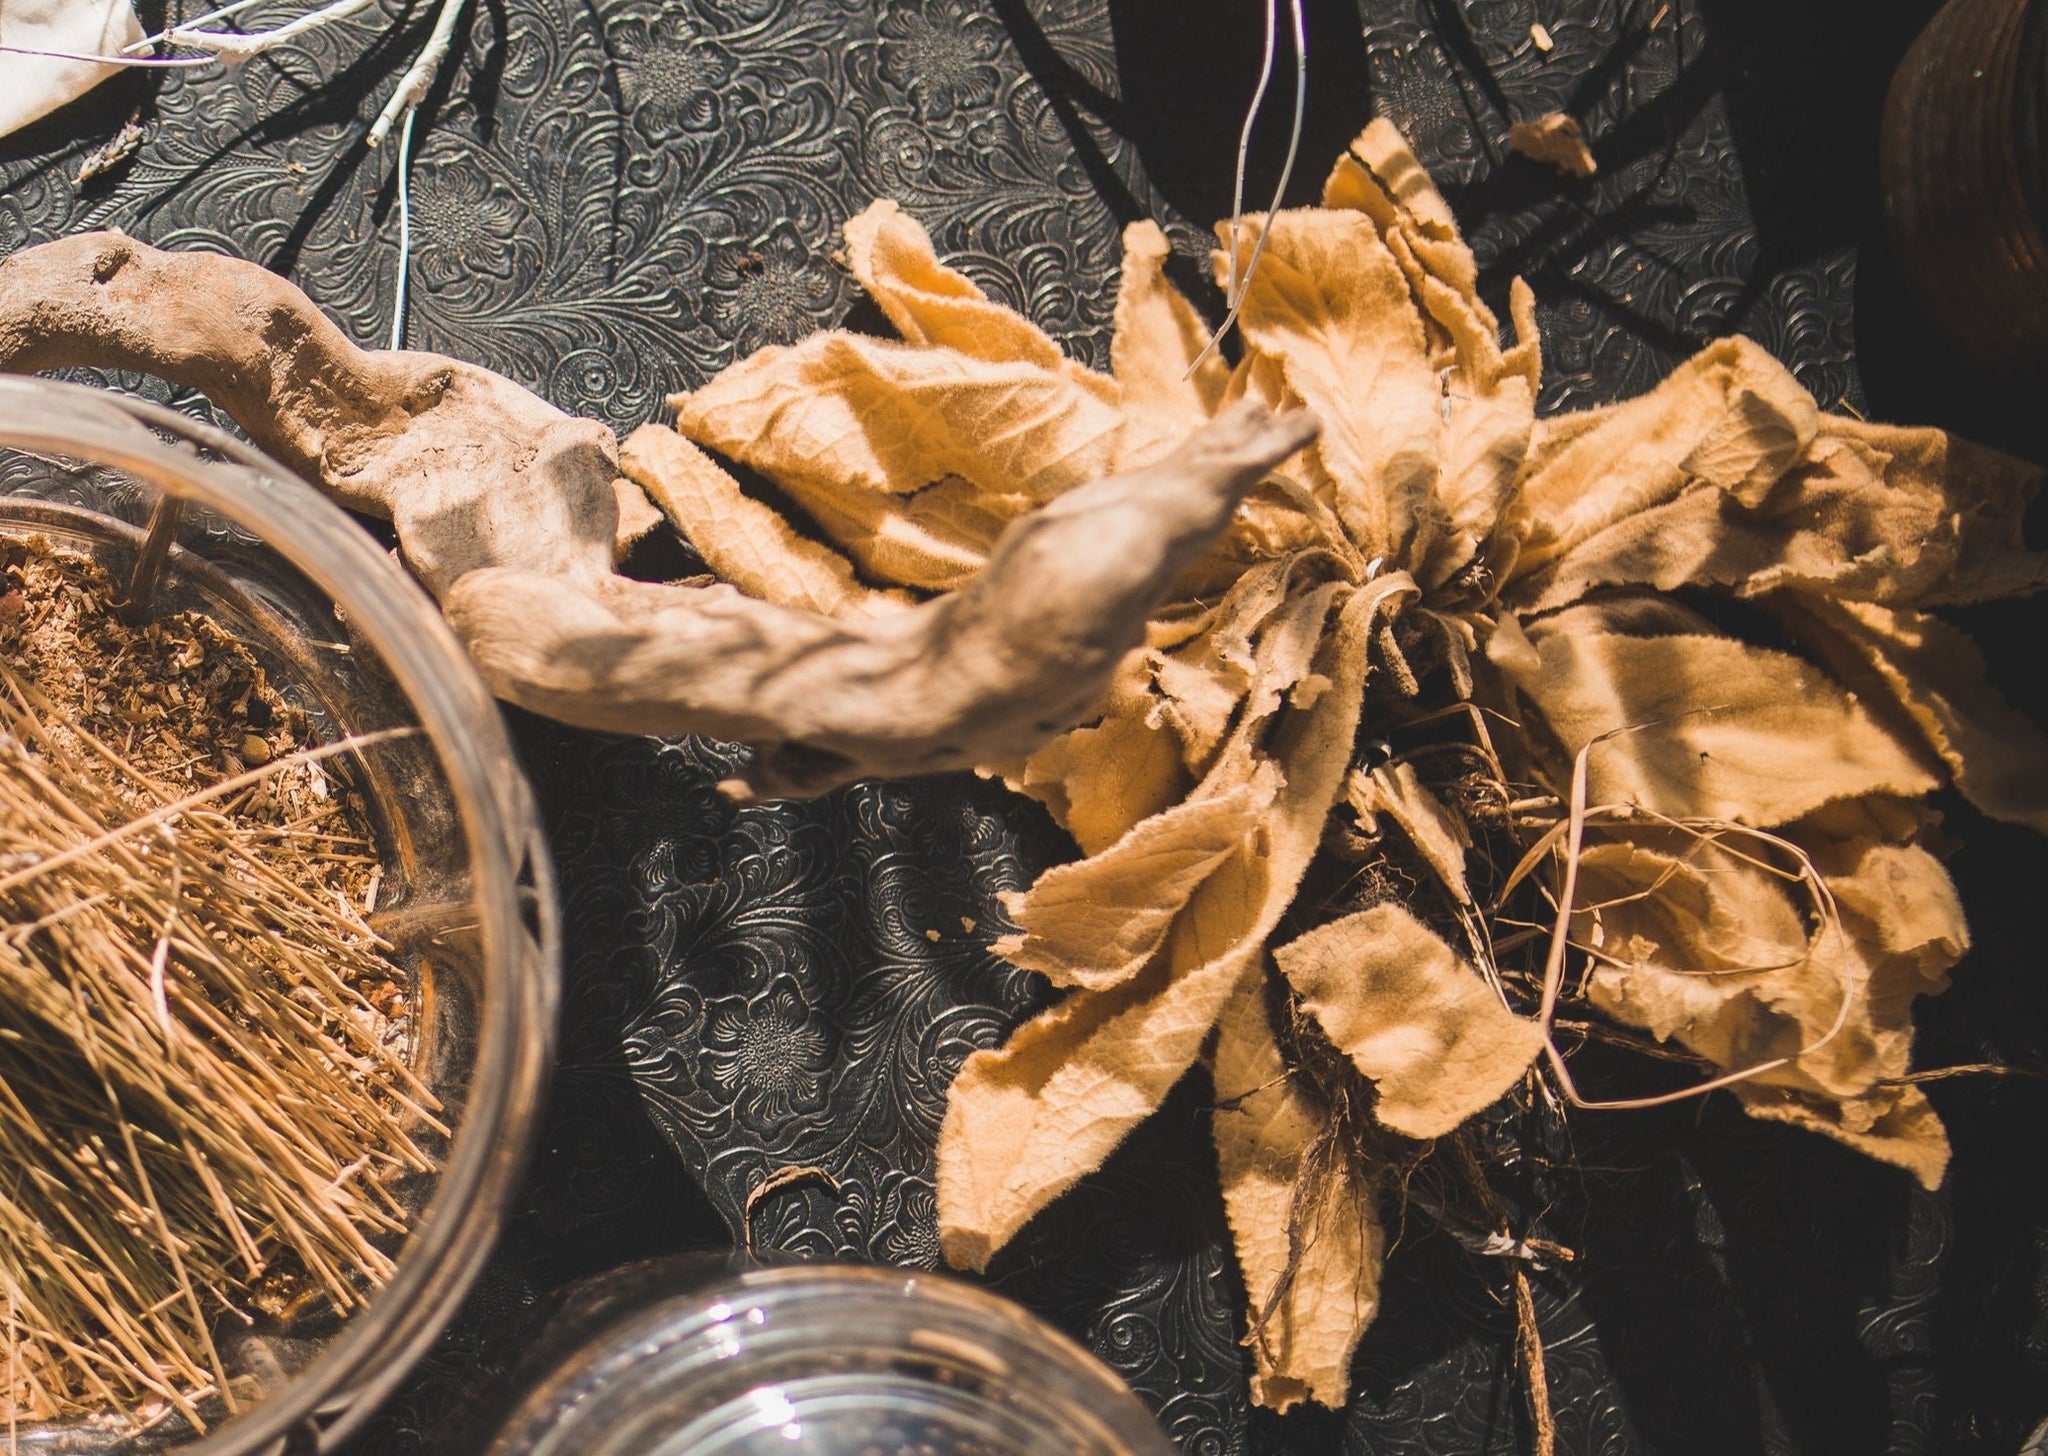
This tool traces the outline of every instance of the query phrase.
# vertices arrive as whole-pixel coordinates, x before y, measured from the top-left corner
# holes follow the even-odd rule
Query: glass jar
[[[1173,1445],[1136,1397],[1082,1347],[1007,1300],[949,1276],[860,1266],[802,1265],[760,1268],[707,1281],[702,1263],[632,1267],[590,1282],[565,1308],[538,1349],[573,1351],[531,1385],[488,1449],[490,1456],[1173,1456]]]
[[[439,1171],[399,1190],[412,1212],[390,1281],[349,1318],[245,1333],[228,1346],[229,1376],[261,1389],[253,1405],[201,1436],[167,1422],[138,1437],[110,1418],[32,1430],[19,1420],[0,1437],[27,1451],[134,1453],[174,1448],[193,1456],[328,1451],[353,1429],[435,1338],[480,1267],[513,1195],[536,1124],[552,1043],[559,975],[551,880],[534,806],[493,701],[430,600],[368,533],[306,483],[226,434],[155,404],[80,385],[0,376],[0,531],[90,553],[139,607],[205,612],[249,648],[271,681],[325,740],[405,726],[419,732],[375,742],[334,760],[361,790],[382,860],[382,892],[372,921],[409,975],[411,1067],[441,1102],[451,1135],[432,1146]]]
[[[1893,75],[1885,103],[1880,138],[1880,180],[1887,227],[1900,268],[1930,321],[1966,364],[1986,368],[2033,368],[2048,364],[2048,0],[1949,0],[1915,41]]]

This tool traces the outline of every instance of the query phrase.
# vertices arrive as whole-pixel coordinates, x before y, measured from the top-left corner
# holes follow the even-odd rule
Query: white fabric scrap
[[[129,0],[0,0],[0,46],[19,50],[0,49],[0,135],[6,135],[45,116],[115,74],[117,67],[20,52],[36,51],[86,55],[113,54],[144,36]]]

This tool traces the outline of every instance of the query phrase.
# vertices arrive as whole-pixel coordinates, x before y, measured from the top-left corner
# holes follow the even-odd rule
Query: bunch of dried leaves
[[[1249,1293],[1258,1400],[1342,1402],[1350,1351],[1376,1310],[1383,1199],[1432,1139],[1469,1167],[1468,1122],[1510,1092],[1551,1105],[1584,1103],[1558,1035],[1598,1035],[1700,1069],[1698,1082],[1636,1103],[1727,1085],[1748,1111],[1832,1136],[1934,1183],[1948,1156],[1942,1127],[1906,1074],[1914,997],[1937,990],[1967,941],[1952,885],[1929,849],[1927,794],[1949,782],[1987,813],[2048,828],[2048,742],[1987,690],[1976,650],[1931,609],[2039,588],[2048,566],[2020,546],[2020,513],[2039,472],[1939,434],[1826,416],[1783,368],[1743,339],[1715,343],[1643,398],[1571,416],[1535,418],[1539,355],[1529,291],[1513,286],[1507,349],[1445,203],[1390,125],[1374,123],[1333,168],[1322,204],[1225,228],[1218,273],[1241,284],[1241,361],[1205,354],[1202,320],[1165,279],[1166,238],[1150,223],[1128,229],[1110,375],[1091,372],[937,259],[924,232],[887,202],[849,223],[847,262],[902,338],[828,332],[734,366],[622,446],[483,369],[430,355],[357,351],[296,289],[250,265],[89,234],[0,261],[0,368],[124,367],[203,387],[263,445],[353,507],[383,514],[498,694],[568,721],[624,731],[717,733],[761,746],[744,789],[809,793],[858,776],[978,765],[1045,804],[1083,852],[1017,897],[1004,953],[1070,991],[1062,1002],[963,1066],[940,1148],[939,1212],[947,1257],[977,1268],[1206,1062],[1224,1193]],[[648,584],[615,573],[614,546],[651,517],[651,495],[724,582]],[[771,479],[790,515],[746,491],[715,454]],[[1473,1170],[1488,1235],[1519,1242]]]
[[[1148,222],[1128,229],[1110,375],[1092,374],[937,259],[922,229],[885,202],[848,224],[848,263],[903,340],[831,332],[743,360],[626,442],[621,462],[733,582],[849,618],[974,583],[1002,531],[1088,479],[1141,467],[1237,400],[1315,411],[1322,436],[1254,489],[1216,544],[1182,574],[1086,723],[988,771],[1045,804],[1083,851],[1015,898],[1003,954],[1068,989],[1065,999],[965,1065],[953,1087],[940,1150],[939,1205],[947,1258],[975,1269],[1123,1139],[1197,1061],[1214,1077],[1213,1139],[1250,1305],[1260,1402],[1344,1401],[1350,1352],[1375,1311],[1391,1167],[1513,1092],[1584,1105],[1558,1041],[1558,1011],[1700,1069],[1690,1085],[1631,1105],[1727,1086],[1748,1112],[1834,1137],[1934,1185],[1949,1156],[1942,1126],[1907,1072],[1914,998],[1940,990],[1967,937],[1949,876],[1926,846],[1929,794],[1949,781],[1986,813],[2048,828],[2048,742],[1987,689],[1975,648],[1929,609],[2039,588],[2048,566],[2020,546],[2020,515],[2038,472],[1941,434],[1825,415],[1786,370],[1748,340],[1714,343],[1646,397],[1539,421],[1533,300],[1518,280],[1509,297],[1517,343],[1504,349],[1447,206],[1390,124],[1370,126],[1330,173],[1322,204],[1218,230],[1240,266],[1264,245],[1243,301],[1241,361],[1201,360],[1203,324],[1165,277],[1166,239]],[[744,495],[706,450],[767,475],[830,546]]]

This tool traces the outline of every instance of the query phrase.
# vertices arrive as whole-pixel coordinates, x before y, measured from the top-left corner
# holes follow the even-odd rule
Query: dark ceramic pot
[[[2048,360],[2048,130],[2048,0],[1949,0],[1913,44],[1892,78],[1881,127],[1880,172],[1888,229],[1904,275],[1937,329],[1967,363],[1982,367],[2029,368]]]

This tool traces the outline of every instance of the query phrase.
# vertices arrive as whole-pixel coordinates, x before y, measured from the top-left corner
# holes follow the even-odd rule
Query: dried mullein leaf
[[[1377,766],[1369,774],[1354,769],[1347,779],[1346,799],[1370,833],[1378,832],[1377,817],[1384,814],[1395,823],[1458,903],[1469,906],[1473,903],[1466,873],[1465,855],[1472,843],[1463,820],[1446,809],[1442,802],[1423,785],[1412,763],[1402,761]]]
[[[1087,856],[1098,853],[1183,796],[1191,782],[1173,734],[1152,720],[1159,700],[1152,691],[1147,652],[1132,652],[1119,664],[1095,722],[1054,738],[1002,776],[1013,790],[1041,801]]]
[[[1912,1172],[1930,1188],[1940,1181],[1947,1143],[1916,1088],[1882,1085],[1908,1070],[1913,998],[1939,989],[1968,940],[1954,890],[1939,862],[1919,848],[1866,842],[1815,847],[1837,914],[1809,934],[1794,884],[1743,855],[1703,839],[1690,845],[1598,844],[1582,854],[1576,938],[1601,948],[1588,990],[1594,1004],[1621,1022],[1678,1042],[1730,1073],[1793,1058],[1736,1084],[1735,1093],[1748,1112],[1819,1130]]]
[[[1239,325],[1248,347],[1279,364],[1288,389],[1322,417],[1326,430],[1311,451],[1331,482],[1336,510],[1356,548],[1366,556],[1408,561],[1420,555],[1441,528],[1442,505],[1436,500],[1440,391],[1407,279],[1368,217],[1350,212],[1293,211],[1247,220],[1238,231],[1239,272],[1243,272],[1262,231],[1267,244],[1259,266],[1246,286]]]
[[[903,595],[878,593],[857,582],[850,562],[826,546],[800,535],[772,508],[745,495],[736,481],[690,441],[666,427],[648,424],[621,445],[620,462],[624,474],[646,490],[720,578],[761,600],[835,617],[889,610],[908,601]]]
[[[1930,615],[1862,602],[1831,602],[1800,597],[1780,602],[1780,611],[1822,652],[1845,682],[1867,682],[1898,705],[1952,772],[1957,789],[1985,814],[2048,832],[2048,734],[2008,704],[1987,681],[1984,658],[1968,635]]]
[[[1143,715],[1117,715],[1052,740],[1025,761],[1022,775],[1010,781],[1012,788],[1042,802],[1085,854],[1098,853],[1114,843],[1137,824],[1171,806],[1185,790],[1189,779],[1176,741],[1169,732],[1149,725]]]
[[[1539,360],[1531,293],[1518,279],[1511,295],[1519,341],[1514,350],[1502,351],[1498,320],[1477,294],[1477,264],[1455,229],[1447,206],[1392,125],[1383,119],[1374,122],[1339,162],[1326,183],[1324,206],[1361,211],[1372,219],[1407,280],[1432,350],[1438,400],[1441,465],[1436,492],[1451,529],[1424,560],[1410,559],[1411,570],[1426,587],[1440,583],[1490,547],[1530,443]]]
[[[1377,1313],[1384,1244],[1371,1189],[1348,1150],[1334,1146],[1325,1108],[1315,1105],[1288,1074],[1269,1024],[1264,986],[1255,982],[1239,992],[1222,1012],[1211,1064],[1217,1104],[1210,1118],[1225,1206],[1250,1311],[1253,1400],[1266,1408],[1283,1412],[1304,1398],[1335,1408],[1348,1399],[1351,1358],[1359,1339]],[[1319,1140],[1334,1155],[1311,1160],[1307,1156]]]
[[[970,279],[939,261],[925,229],[890,200],[878,200],[845,225],[849,269],[908,344],[949,350],[985,362],[1026,365],[1071,378],[1099,397],[1109,398],[1108,382],[1066,359],[1054,341],[1022,314],[990,300]],[[1201,423],[1198,419],[1181,420],[1176,436]]]
[[[1397,127],[1385,118],[1375,118],[1339,158],[1324,184],[1323,207],[1364,211],[1384,230],[1407,224],[1423,236],[1451,242],[1459,239],[1454,215],[1425,168],[1418,161]]]
[[[1291,564],[1285,560],[1260,563],[1240,575],[1209,615],[1202,629],[1171,652],[1153,656],[1150,668],[1158,695],[1153,710],[1156,720],[1170,727],[1181,743],[1186,764],[1194,772],[1204,772],[1229,731],[1259,669],[1254,644],[1272,617],[1287,606]]]
[[[1124,251],[1115,314],[1112,366],[1125,415],[1161,439],[1171,441],[1219,408],[1230,377],[1229,365],[1213,352],[1198,365],[1209,332],[1198,314],[1166,277],[1163,267],[1172,253],[1165,235],[1154,221],[1146,220],[1127,225],[1123,235]]]
[[[631,548],[662,524],[665,517],[640,484],[622,475],[613,482],[619,517],[615,532],[614,555],[615,562],[624,560]]]
[[[1299,693],[1310,682],[1326,682],[1313,672],[1326,621],[1348,587],[1324,582],[1288,599],[1270,613],[1250,650],[1253,664],[1227,741],[1200,782],[1180,803],[1135,825],[1116,842],[1080,861],[1054,868],[1010,905],[1024,934],[999,943],[995,948],[1021,966],[1047,974],[1056,984],[1102,988],[1129,980],[1160,946],[1179,912],[1200,885],[1229,855],[1242,851],[1283,788],[1279,772],[1258,750],[1268,721],[1291,696],[1304,709]]]
[[[1936,579],[1914,583],[1911,604],[1921,606],[1957,605],[2034,592],[2048,585],[2048,554],[2027,551],[2024,538],[2025,513],[2043,483],[2042,467],[1933,428],[1889,426],[1830,415],[1825,422],[1827,436],[1856,449],[1873,461],[1886,489],[1933,496],[1944,504],[1946,518],[1939,523],[1942,571]]]
[[[1166,945],[1137,977],[1107,992],[1078,991],[1018,1030],[1002,1048],[971,1054],[953,1082],[939,1145],[938,1200],[942,1244],[949,1263],[978,1270],[1042,1207],[1097,1165],[1153,1110],[1195,1059],[1224,1003],[1263,968],[1264,945],[1289,903],[1321,837],[1324,820],[1340,789],[1362,705],[1367,643],[1381,614],[1414,594],[1404,579],[1369,583],[1346,602],[1317,665],[1335,684],[1312,708],[1280,717],[1266,747],[1284,778],[1266,830],[1208,874],[1174,924]]]
[[[953,476],[904,497],[854,489],[826,490],[799,499],[820,526],[869,576],[928,591],[954,590],[965,585],[985,564],[1004,528],[1033,508],[1034,502],[1020,496],[995,496]]]
[[[1202,650],[1210,644],[1199,639],[1188,652],[1157,655],[1150,664],[1159,694],[1156,711],[1159,720],[1173,730],[1188,769],[1204,773],[1226,735],[1252,680],[1249,669],[1233,661],[1218,661]]]
[[[1788,1124],[1827,1136],[1879,1161],[1904,1169],[1929,1191],[1940,1187],[1952,1150],[1943,1123],[1920,1087],[1908,1085],[1878,1087],[1860,1098],[1824,1099],[1792,1089],[1743,1083],[1734,1088],[1737,1100],[1749,1116]]]
[[[1762,501],[1784,473],[1801,460],[1819,431],[1819,413],[1811,398],[1783,366],[1746,339],[1732,338],[1715,342],[1672,373],[1650,393],[1602,413],[1562,444],[1551,441],[1539,464],[1522,477],[1522,500],[1528,523],[1519,570],[1525,574],[1545,566],[1615,522],[1673,499],[1693,480],[1702,481],[1749,505]]]
[[[1987,451],[1941,451],[1916,437],[1936,432],[1881,431],[1829,418],[1804,458],[1758,504],[1745,505],[1704,481],[1684,489],[1675,498],[1623,518],[1584,540],[1515,593],[1534,612],[1560,607],[1603,585],[1642,584],[1668,591],[1687,586],[1725,586],[1744,598],[1787,589],[1898,605],[1973,600],[1986,592],[2004,594],[2048,582],[2048,558],[2027,553],[2020,541],[2020,513],[2038,471]]]
[[[1375,1117],[1392,1130],[1414,1138],[1441,1137],[1512,1089],[1544,1045],[1540,1026],[1513,1013],[1470,965],[1399,903],[1389,901],[1320,926],[1273,952],[1273,960],[1330,1041],[1376,1085]]]
[[[1512,150],[1536,162],[1550,165],[1567,176],[1583,178],[1594,176],[1598,169],[1578,121],[1568,114],[1552,112],[1532,122],[1516,122],[1510,125],[1508,143]]]
[[[706,447],[763,472],[802,503],[846,497],[851,493],[910,494],[955,475],[991,494],[1045,500],[1115,469],[1124,427],[1121,413],[1062,371],[835,332],[816,335],[793,347],[765,349],[726,370],[693,394],[672,396],[678,430]]]
[[[1833,800],[1876,793],[1918,796],[1939,786],[1919,756],[1818,669],[1800,659],[1728,638],[1703,635],[1634,636],[1614,629],[1618,607],[1579,607],[1532,625],[1524,644],[1509,630],[1497,630],[1488,651],[1569,756],[1589,746],[1589,787],[1594,803],[1631,805],[1665,815],[1719,819],[1760,827],[1788,823]]]
[[[1280,788],[1278,770],[1269,763],[1258,763],[1230,787],[1207,784],[1182,802],[1140,823],[1102,853],[1046,871],[1026,894],[1003,897],[1022,933],[998,940],[991,949],[1017,966],[1043,973],[1056,985],[1105,989],[1133,978],[1162,945],[1175,919],[1200,885],[1226,858],[1242,849],[1269,810]]]
[[[1154,959],[1139,976],[1105,992],[1079,990],[1013,1032],[1002,1048],[970,1054],[951,1085],[938,1151],[938,1210],[942,1248],[949,1264],[978,1271],[1037,1211],[1102,1162],[1136,1125],[1152,1113],[1193,1060],[1222,1004],[1257,966],[1256,949],[1240,939],[1206,961],[1171,952]]]

